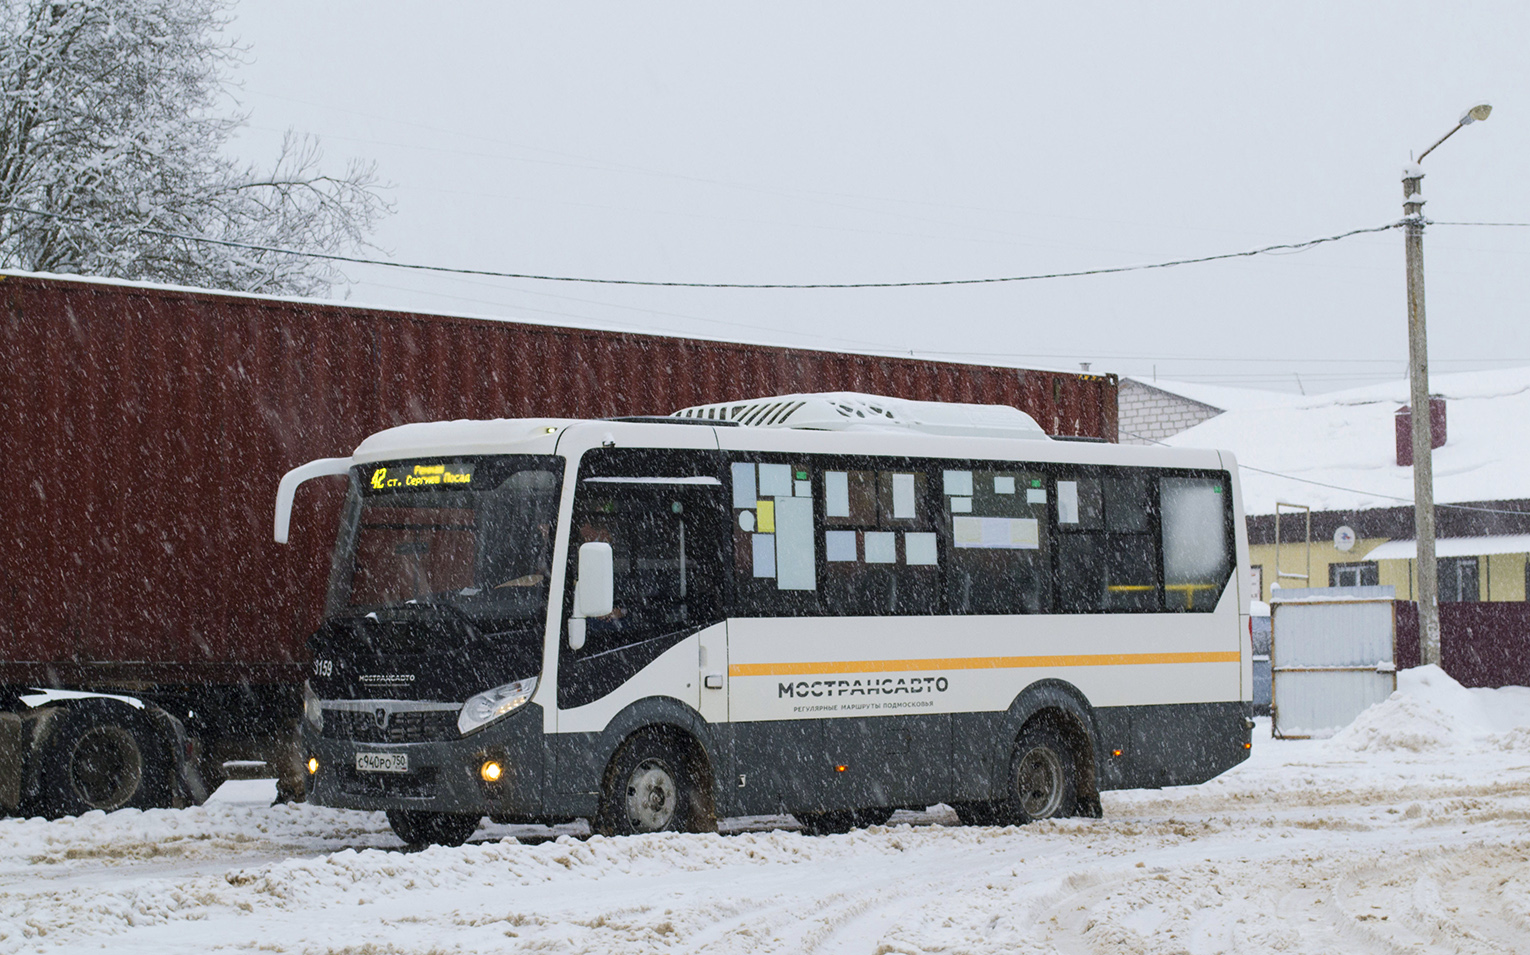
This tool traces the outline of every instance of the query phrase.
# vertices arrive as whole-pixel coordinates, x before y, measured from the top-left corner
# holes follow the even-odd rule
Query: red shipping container
[[[88,280],[0,275],[1,458],[11,474],[0,552],[0,683],[106,687],[269,685],[301,681],[306,637],[318,624],[343,483],[338,478],[308,485],[297,499],[290,547],[273,544],[271,522],[276,485],[286,470],[310,459],[348,454],[367,434],[402,423],[439,419],[544,416],[591,417],[662,414],[690,405],[783,393],[848,390],[917,399],[1006,404],[1026,410],[1051,434],[1116,439],[1116,376],[1041,371],[587,330]]]

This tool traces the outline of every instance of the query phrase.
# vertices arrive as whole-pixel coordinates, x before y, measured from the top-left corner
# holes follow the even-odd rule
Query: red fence
[[[1440,605],[1442,669],[1465,687],[1530,686],[1530,602],[1481,602],[1477,603],[1448,603]],[[1397,638],[1397,666],[1401,669],[1419,665],[1420,660],[1417,605],[1410,601],[1396,601]]]

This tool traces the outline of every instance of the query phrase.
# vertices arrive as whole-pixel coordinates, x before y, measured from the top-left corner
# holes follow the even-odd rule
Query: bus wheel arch
[[[597,815],[590,821],[593,831],[608,836],[660,831],[715,832],[717,827],[712,762],[704,746],[687,730],[668,722],[647,725],[626,736],[611,755],[602,778]]]
[[[1022,692],[1010,708],[1007,732],[1000,738],[1013,741],[1008,750],[997,755],[995,766],[1003,769],[1003,776],[996,774],[996,781],[1008,782],[1014,751],[1028,730],[1055,734],[1072,754],[1071,772],[1075,795],[1075,805],[1063,809],[1060,815],[1099,818],[1102,812],[1098,783],[1098,730],[1092,707],[1077,688],[1061,680],[1049,680],[1032,685]]]

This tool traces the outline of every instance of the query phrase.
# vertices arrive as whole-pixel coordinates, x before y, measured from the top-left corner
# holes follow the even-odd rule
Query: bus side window
[[[823,525],[821,532],[824,551],[823,605],[825,612],[837,615],[933,614],[939,612],[939,551],[935,517],[930,511],[927,472],[913,467],[877,469],[838,469],[826,465],[819,485],[823,498]]]
[[[1145,476],[1127,472],[1095,477],[1060,478],[1056,482],[1058,526],[1059,531],[1057,612],[1072,613],[1157,610],[1161,605],[1156,544],[1152,532],[1156,504],[1152,496],[1153,485]]]
[[[1152,483],[1145,475],[1128,473],[1104,478],[1103,483],[1107,552],[1105,602],[1108,610],[1157,610],[1161,607],[1158,574],[1158,555],[1153,530],[1154,503]]]
[[[736,605],[733,612],[739,616],[808,614],[818,612],[817,533],[814,522],[813,471],[801,458],[794,460],[734,460],[730,466],[732,506],[731,512]]]
[[[947,579],[950,612],[961,614],[1009,614],[1045,612],[1049,604],[1048,495],[1042,475],[1016,470],[984,470],[943,469],[942,486],[951,544],[951,567]]]
[[[1167,609],[1200,612],[1212,612],[1232,572],[1233,562],[1228,514],[1229,506],[1228,481],[1223,478],[1165,478],[1161,479],[1165,598]]]

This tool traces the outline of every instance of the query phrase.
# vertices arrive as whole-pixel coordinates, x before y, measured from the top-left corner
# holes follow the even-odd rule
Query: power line
[[[1530,227],[1530,222],[1478,222],[1456,221],[1440,221],[1428,220],[1428,225],[1467,226],[1494,227]]]
[[[848,283],[743,283],[646,280],[521,273],[397,262],[320,252],[303,251],[142,227],[132,230],[140,234],[268,253],[283,254],[330,261],[422,271],[538,281],[630,286],[735,289],[855,289],[933,287],[993,284],[1125,273],[1255,256],[1275,252],[1294,252],[1364,234],[1389,231],[1405,224],[1400,220],[1379,226],[1363,228],[1294,243],[1282,243],[1244,251],[1178,259],[1154,263],[1074,271],[1011,276],[956,279]],[[97,225],[87,218],[12,206],[0,206],[0,211],[5,211]]]

